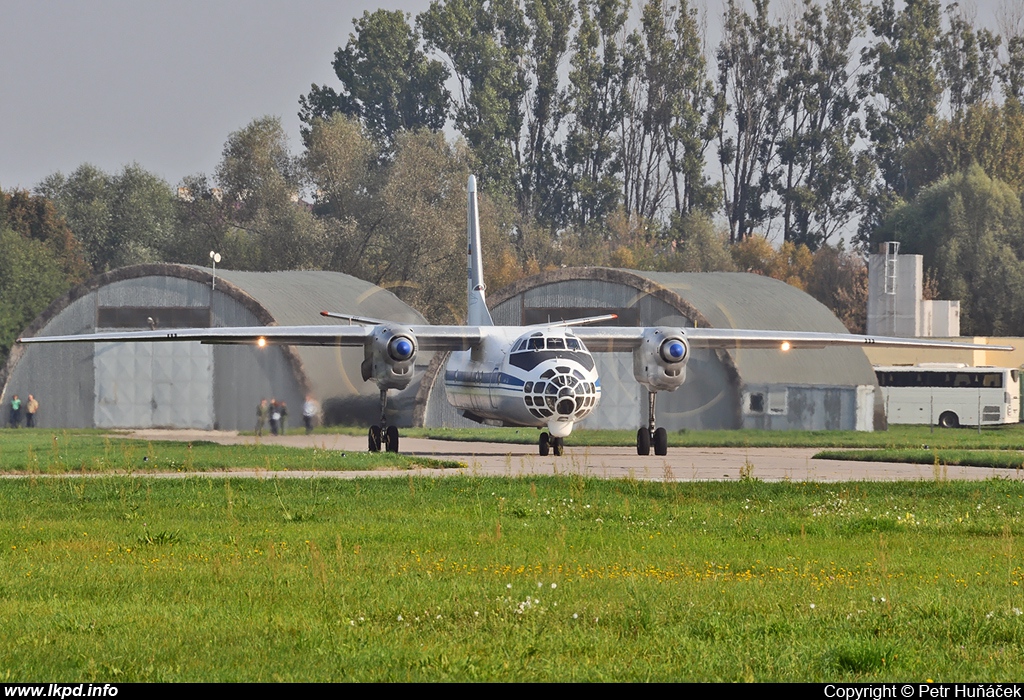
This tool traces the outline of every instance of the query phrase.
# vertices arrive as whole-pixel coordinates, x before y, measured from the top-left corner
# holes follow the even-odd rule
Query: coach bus
[[[972,367],[962,364],[929,364],[908,366],[875,366],[875,371],[882,394],[888,422],[892,424],[921,424],[948,427],[1007,424],[1020,421],[1020,407],[1019,370],[1015,368],[983,367]]]

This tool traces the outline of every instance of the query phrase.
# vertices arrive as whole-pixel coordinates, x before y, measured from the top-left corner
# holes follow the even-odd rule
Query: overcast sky
[[[0,0],[0,189],[30,188],[55,171],[69,172],[87,161],[111,173],[134,161],[176,185],[186,174],[213,172],[228,134],[267,114],[282,117],[294,151],[298,151],[298,96],[307,93],[312,83],[338,85],[331,68],[334,51],[348,40],[353,18],[381,6],[417,14],[427,8],[430,0],[177,0],[159,3],[149,0]],[[697,1],[707,7],[712,35],[723,5],[719,0]],[[978,2],[979,22],[993,26],[995,2]],[[771,5],[784,8],[786,0]]]
[[[69,172],[87,161],[111,173],[134,161],[175,185],[185,174],[213,172],[228,134],[267,113],[282,117],[294,151],[298,149],[298,99],[315,82],[337,84],[331,67],[334,51],[348,40],[353,18],[380,6],[418,14],[429,6],[428,0],[179,0],[168,2],[127,0],[0,0],[0,189],[30,188],[55,171]]]

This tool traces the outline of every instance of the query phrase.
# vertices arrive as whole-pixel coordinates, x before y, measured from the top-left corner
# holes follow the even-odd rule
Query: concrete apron
[[[568,443],[563,457],[539,457],[536,445],[451,441],[402,437],[401,452],[407,455],[458,461],[466,466],[462,469],[384,469],[368,471],[269,471],[260,469],[225,472],[201,472],[207,476],[309,478],[315,476],[341,478],[429,475],[531,476],[573,473],[601,478],[632,478],[644,480],[712,481],[734,481],[747,476],[766,481],[804,481],[825,482],[862,481],[1022,479],[1024,474],[1016,470],[970,467],[825,460],[811,459],[821,448],[670,448],[666,457],[639,457],[632,447],[575,447]],[[261,437],[259,441],[264,444],[358,452],[366,451],[366,437],[330,434],[303,435],[297,431],[294,435]],[[119,435],[143,439],[183,441],[208,441],[223,444],[254,444],[258,438],[225,431],[175,430],[139,430]],[[168,473],[166,477],[189,477],[196,473]]]

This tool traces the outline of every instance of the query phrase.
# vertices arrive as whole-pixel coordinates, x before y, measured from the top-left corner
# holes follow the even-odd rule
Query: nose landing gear
[[[559,437],[552,437],[546,432],[542,432],[539,438],[539,454],[543,457],[548,456],[550,452],[554,451],[554,456],[562,456],[564,453],[564,439]]]
[[[397,427],[393,425],[387,425],[385,411],[387,399],[387,389],[381,389],[381,417],[379,425],[372,425],[368,431],[368,448],[369,452],[379,452],[383,449],[388,452],[398,453],[399,449],[399,435]]]

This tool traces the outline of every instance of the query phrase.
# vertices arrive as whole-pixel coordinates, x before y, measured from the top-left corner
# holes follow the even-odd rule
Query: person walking
[[[287,407],[286,402],[283,401],[279,403],[279,411],[280,421],[279,428],[281,436],[285,435],[286,430],[287,412]]]
[[[269,411],[268,401],[264,397],[258,405],[256,413],[257,417],[256,428],[255,430],[256,436],[261,436],[267,420]]]
[[[278,435],[281,416],[278,404],[276,399],[271,399],[269,409],[270,415],[269,419],[271,434],[275,436]]]
[[[32,394],[29,394],[26,409],[26,427],[30,428],[34,428],[36,424],[35,422],[37,413],[39,408],[39,403]]]
[[[9,424],[12,429],[20,427],[22,402],[17,394],[15,394],[12,399],[10,406]]]
[[[318,413],[318,407],[316,402],[311,395],[307,395],[303,408],[303,419],[307,435],[312,434],[314,421]]]

